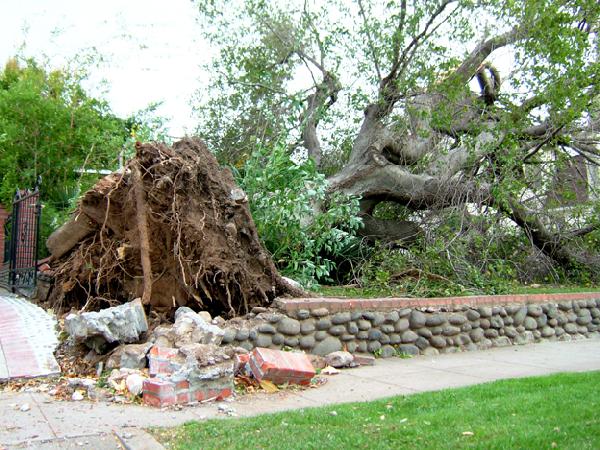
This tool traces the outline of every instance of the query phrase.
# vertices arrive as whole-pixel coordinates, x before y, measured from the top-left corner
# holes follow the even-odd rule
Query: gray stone
[[[493,340],[493,347],[504,347],[512,345],[512,343],[509,338],[505,336],[501,336]]]
[[[508,315],[513,315],[522,307],[518,305],[507,305],[506,307],[505,305],[505,309]]]
[[[504,330],[506,336],[512,339],[513,338],[517,336],[517,332],[514,327],[510,326],[509,327],[505,327]]]
[[[352,321],[356,321],[360,319],[362,319],[362,311],[356,310],[355,310],[351,312],[351,319]]]
[[[522,333],[526,331],[524,326],[522,325],[520,325],[516,327],[515,328],[518,333]]]
[[[555,332],[555,335],[558,337],[564,334],[565,334],[565,330],[561,327],[558,326],[554,328]]]
[[[499,329],[504,327],[504,322],[502,318],[498,316],[494,316],[490,318],[490,325],[492,328]]]
[[[268,334],[273,334],[277,333],[277,330],[276,329],[273,325],[268,323],[269,324],[260,324],[257,329],[258,329],[258,332]]]
[[[91,338],[101,337],[105,341],[109,343],[119,342],[124,343],[133,343],[139,341],[141,334],[148,330],[148,326],[146,317],[143,306],[139,298],[134,301],[110,308],[104,309],[98,312],[71,313],[66,317],[64,322],[67,333],[74,338],[75,342],[83,342]],[[219,331],[219,344],[223,334],[223,332],[220,328],[216,327]]]
[[[147,365],[147,361],[146,356],[153,344],[150,342],[140,344],[130,344],[122,345],[113,351],[106,362],[106,369],[124,368],[133,369],[144,369]]]
[[[461,331],[464,332],[468,332],[472,330],[473,329],[473,325],[472,327],[471,323],[467,322],[461,326]]]
[[[415,340],[415,345],[421,350],[423,350],[428,347],[429,347],[429,340],[423,337],[418,337],[416,341]]]
[[[371,322],[367,320],[362,319],[357,321],[357,325],[359,329],[365,331],[370,329],[371,327]]]
[[[548,310],[547,308],[546,314],[549,319],[554,319],[557,317],[558,317],[559,312],[556,306],[554,305],[548,305]]]
[[[569,334],[563,334],[558,337],[559,342],[560,341],[572,341],[573,339],[573,337]]]
[[[562,311],[569,311],[573,308],[572,303],[573,302],[567,301],[563,302],[561,302],[558,304],[558,308]]]
[[[393,357],[397,355],[396,349],[390,345],[383,345],[379,351],[380,351],[380,357],[383,358],[389,358]]]
[[[422,351],[424,352],[422,352],[424,356],[431,357],[439,355],[439,350],[433,347],[427,347],[427,348]]]
[[[332,324],[337,325],[344,324],[350,322],[351,318],[351,313],[349,312],[338,312],[331,317],[331,320]]]
[[[442,314],[432,314],[434,315],[430,315],[426,316],[426,326],[430,327],[443,325],[446,321],[446,317]]]
[[[385,314],[385,323],[390,323],[392,324],[398,321],[400,317],[398,312],[396,311],[392,311]]]
[[[347,329],[350,334],[356,335],[359,331],[359,329],[356,323],[357,322],[349,322],[347,326]]]
[[[356,336],[351,334],[345,333],[346,334],[342,334],[340,338],[342,341],[346,342],[354,340]]]
[[[503,322],[505,326],[512,325],[513,325],[514,321],[513,317],[511,316],[507,316],[503,318]]]
[[[453,314],[448,318],[448,322],[452,325],[459,326],[463,325],[467,320],[465,316],[457,314]]]
[[[272,342],[272,338],[270,334],[265,334],[259,333],[256,338],[255,342],[255,346],[258,347],[266,347],[264,348],[271,346]]]
[[[578,328],[576,324],[572,323],[568,323],[564,325],[564,329],[567,333],[572,334],[574,334],[578,332]]]
[[[276,324],[277,323],[286,316],[282,314],[278,313],[273,313],[267,312],[269,313],[261,313],[256,316],[256,319],[266,321],[272,324]]]
[[[487,318],[483,318],[479,320],[480,324],[480,328],[485,329],[487,329],[491,327],[491,322]]]
[[[393,325],[389,324],[383,324],[380,326],[380,330],[384,333],[391,333],[395,332],[395,329]]]
[[[389,335],[382,333],[379,339],[379,342],[382,344],[388,344],[390,343],[390,339]]]
[[[334,325],[329,329],[329,333],[334,336],[341,336],[341,335],[346,333],[347,331],[345,326],[343,325]]]
[[[523,324],[526,316],[527,316],[527,307],[523,306],[514,314],[513,319],[515,327]]]
[[[474,309],[469,309],[468,311],[467,309],[466,315],[467,319],[471,321],[478,320],[480,317],[480,315],[478,311]]]
[[[528,305],[527,310],[528,315],[533,317],[537,317],[542,316],[543,312],[542,308],[538,305],[530,304],[532,305]]]
[[[548,326],[555,327],[559,324],[558,323],[557,319],[553,318],[548,320],[547,322]]]
[[[410,328],[415,329],[422,328],[426,323],[426,316],[422,312],[415,310],[413,310],[410,315],[409,320]]]
[[[294,336],[300,334],[301,330],[301,325],[299,321],[291,318],[285,318],[278,322],[277,329],[280,333],[290,336]]]
[[[484,306],[477,308],[477,310],[482,318],[488,318],[492,316],[492,308],[488,306]]]
[[[373,326],[378,326],[384,323],[385,322],[385,318],[384,314],[377,312],[373,314],[373,318],[371,320]]]
[[[283,334],[277,333],[272,336],[272,344],[275,345],[279,346],[284,344],[285,338],[285,337]]]
[[[315,326],[317,330],[327,330],[332,326],[331,321],[327,318],[322,318],[317,321]]]
[[[439,327],[431,327],[429,330],[431,331],[432,335],[438,335],[442,334],[443,328],[442,326],[437,326]]]
[[[358,345],[356,342],[352,341],[346,343],[346,347],[349,353],[354,353],[357,351]]]
[[[555,335],[555,329],[549,326],[544,326],[541,332],[542,337],[547,338]]]
[[[405,318],[403,318],[398,321],[394,324],[395,331],[400,333],[410,328],[409,320]]]
[[[446,341],[443,337],[439,336],[433,336],[430,338],[430,342],[433,347],[440,348],[445,348],[446,346]]]
[[[382,346],[382,344],[378,341],[369,341],[367,345],[367,351],[371,353],[373,353],[379,350]]]
[[[358,352],[363,353],[367,353],[368,351],[367,341],[361,341],[358,343],[357,350]]]
[[[469,335],[465,334],[459,334],[455,339],[459,345],[464,346],[465,346],[472,343],[471,339],[470,339]]]
[[[371,340],[378,340],[380,339],[382,334],[380,330],[378,329],[372,328],[374,329],[369,330],[368,335],[368,339]]]
[[[314,336],[308,335],[306,336],[302,336],[299,341],[299,344],[302,349],[311,349],[315,346],[316,342]]]
[[[536,329],[537,330],[533,330],[533,334],[536,340],[540,339],[541,337],[541,331]]]
[[[442,333],[445,336],[452,336],[456,335],[460,333],[460,328],[459,328],[455,326],[445,326]]]
[[[395,333],[389,335],[390,340],[390,344],[395,345],[401,343],[401,337],[399,334]]]
[[[358,339],[367,340],[369,337],[369,332],[367,331],[359,331],[356,336],[357,336]]]
[[[533,330],[537,329],[537,322],[534,317],[528,316],[525,318],[524,325],[525,329],[530,331]]]
[[[314,319],[310,319],[302,322],[300,326],[300,330],[301,334],[306,335],[310,334],[314,332],[316,328]]]
[[[330,353],[342,350],[342,344],[339,339],[335,337],[330,336],[317,343],[313,349],[312,353],[320,356],[324,356]]]
[[[321,341],[329,337],[329,335],[326,331],[322,330],[321,330],[314,332],[314,336],[317,341]]]
[[[323,307],[322,308],[318,308],[311,310],[311,312],[312,316],[317,317],[324,317],[328,315],[329,313],[328,309]]]
[[[296,311],[296,318],[300,320],[304,320],[309,318],[310,316],[310,311],[305,309],[300,309]]]
[[[483,329],[479,328],[477,328],[473,330],[468,334],[473,342],[480,342],[484,337],[484,333]]]
[[[224,330],[222,341],[223,344],[228,344],[232,343],[235,339],[237,332],[238,331],[232,328],[228,328]]]
[[[572,311],[566,313],[566,318],[568,322],[575,322],[577,319],[577,314]]]
[[[298,337],[285,337],[284,344],[285,346],[293,348],[297,348],[299,344],[299,340]]]
[[[420,336],[428,339],[432,337],[433,334],[432,333],[430,329],[426,328],[422,328],[417,330],[417,334]]]
[[[419,349],[416,345],[408,344],[401,344],[398,349],[398,353],[406,355],[415,356],[419,355]]]
[[[580,310],[580,315],[576,318],[576,323],[580,325],[587,325],[591,323],[592,322],[592,318],[590,313],[588,309],[584,309]],[[587,314],[581,314],[584,310]]]
[[[251,351],[254,347],[254,345],[248,340],[246,340],[239,343],[238,346],[248,351]]]
[[[330,353],[325,356],[325,361],[327,365],[337,368],[346,367],[350,366],[354,359],[353,355],[351,353],[344,351],[336,351]]]
[[[255,341],[258,335],[258,333],[256,329],[253,329],[249,331],[249,339],[253,341]]]
[[[593,319],[594,318],[600,318],[600,309],[596,307],[594,307],[590,309],[590,313]]]
[[[408,308],[404,308],[398,311],[398,313],[400,318],[404,318],[409,316],[411,314],[412,310],[413,309]],[[600,307],[600,302],[599,300],[598,306]]]
[[[493,328],[489,328],[491,329],[486,329],[484,332],[484,336],[491,339],[496,338],[499,336],[498,330]]]
[[[415,342],[418,338],[419,337],[415,332],[411,330],[406,330],[408,331],[403,332],[401,336],[403,344],[404,343],[411,343]]]
[[[244,328],[237,330],[236,336],[235,339],[239,341],[244,341],[248,339],[249,337],[249,330],[247,329],[242,329]]]
[[[365,319],[371,321],[373,320],[375,316],[375,312],[371,311],[363,311],[362,316]]]
[[[536,321],[538,328],[542,328],[547,325],[547,317],[544,313],[536,318]]]

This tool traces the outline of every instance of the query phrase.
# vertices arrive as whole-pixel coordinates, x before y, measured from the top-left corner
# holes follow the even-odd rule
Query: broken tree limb
[[[150,257],[150,246],[147,219],[146,204],[146,198],[142,176],[138,162],[134,160],[132,166],[136,204],[136,213],[137,225],[140,237],[140,255],[144,281],[143,286],[142,303],[146,305],[150,303],[152,291],[153,278],[152,271],[152,265]]]

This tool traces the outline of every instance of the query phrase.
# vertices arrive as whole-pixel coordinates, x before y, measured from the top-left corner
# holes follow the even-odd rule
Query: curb
[[[165,450],[165,448],[148,433],[142,429],[138,428],[122,428],[118,429],[114,429],[113,432],[123,447],[127,450]]]

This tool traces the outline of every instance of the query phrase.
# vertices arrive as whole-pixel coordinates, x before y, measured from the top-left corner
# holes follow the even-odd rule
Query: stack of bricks
[[[177,349],[154,346],[149,353],[149,368],[150,378],[144,381],[143,388],[143,399],[144,403],[151,406],[160,407],[212,400],[221,400],[232,395],[233,391],[232,361],[225,365],[187,369],[178,360],[179,353]]]

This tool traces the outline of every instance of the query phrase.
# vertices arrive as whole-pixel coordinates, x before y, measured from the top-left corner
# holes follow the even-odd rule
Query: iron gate
[[[17,190],[13,201],[11,214],[5,226],[5,247],[4,262],[0,271],[0,285],[14,292],[18,291],[24,294],[29,294],[36,287],[37,277],[38,243],[41,212],[40,194],[39,190],[40,180],[38,182],[33,190]]]

